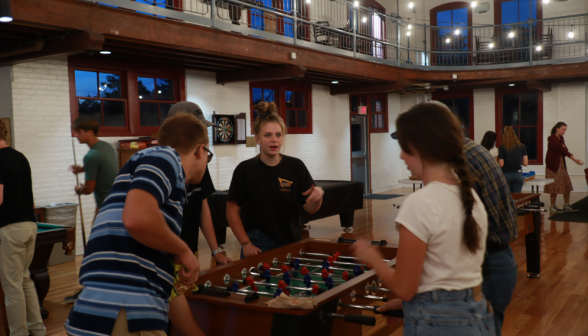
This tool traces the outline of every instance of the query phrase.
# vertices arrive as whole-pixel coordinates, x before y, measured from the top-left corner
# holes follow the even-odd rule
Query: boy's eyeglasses
[[[204,150],[206,150],[208,155],[207,158],[207,163],[210,163],[214,155],[206,146],[203,146]],[[197,154],[200,147],[196,150],[195,155]]]

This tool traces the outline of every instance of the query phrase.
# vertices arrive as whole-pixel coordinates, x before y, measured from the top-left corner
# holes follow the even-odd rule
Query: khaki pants
[[[7,317],[11,336],[26,336],[30,334],[34,336],[45,336],[46,332],[40,313],[40,308],[34,283],[30,278],[29,267],[33,259],[37,229],[36,222],[21,222],[0,227],[0,280],[4,294]]]
[[[166,336],[165,331],[161,330],[153,330],[134,332],[128,332],[128,324],[125,310],[126,309],[122,308],[118,316],[113,329],[111,336]]]

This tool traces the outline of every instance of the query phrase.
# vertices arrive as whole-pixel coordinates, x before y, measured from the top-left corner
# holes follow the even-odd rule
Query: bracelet
[[[241,244],[241,249],[242,249],[247,245],[252,243],[250,242],[252,241],[249,240],[245,241],[245,242]]]
[[[211,252],[213,253],[211,253],[213,257],[217,256],[215,255],[223,251],[222,248],[223,247],[220,247],[214,251]]]

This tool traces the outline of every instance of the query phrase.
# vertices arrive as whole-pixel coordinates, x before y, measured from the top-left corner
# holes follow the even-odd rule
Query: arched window
[[[434,7],[430,12],[431,32],[431,50],[446,51],[472,50],[472,31],[463,28],[471,26],[472,20],[472,11],[470,2],[453,2]],[[456,54],[432,54],[431,61],[433,65],[466,65],[470,63],[471,55],[455,53]]]

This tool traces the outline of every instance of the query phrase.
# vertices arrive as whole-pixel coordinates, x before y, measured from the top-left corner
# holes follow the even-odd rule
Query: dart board
[[[215,115],[213,122],[215,124],[214,131],[214,144],[235,144],[235,120],[233,115]]]

